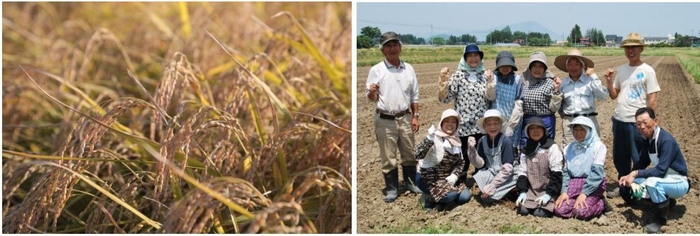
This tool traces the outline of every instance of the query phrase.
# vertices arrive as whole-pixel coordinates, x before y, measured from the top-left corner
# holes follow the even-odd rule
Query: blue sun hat
[[[484,56],[484,54],[479,48],[476,44],[470,44],[466,46],[463,54],[463,58],[466,58],[466,55],[469,53],[473,53],[475,52],[479,54],[482,60]]]

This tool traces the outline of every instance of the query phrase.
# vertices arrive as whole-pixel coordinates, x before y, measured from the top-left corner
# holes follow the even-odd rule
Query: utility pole
[[[431,34],[430,38],[431,36],[430,40],[430,44],[432,47],[433,43],[433,25],[431,22]]]

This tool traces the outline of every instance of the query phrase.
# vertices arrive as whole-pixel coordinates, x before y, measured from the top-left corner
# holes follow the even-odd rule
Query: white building
[[[651,45],[663,43],[668,44],[673,44],[675,41],[675,37],[672,35],[670,34],[664,37],[659,36],[655,36],[643,37],[643,40],[645,44]]]

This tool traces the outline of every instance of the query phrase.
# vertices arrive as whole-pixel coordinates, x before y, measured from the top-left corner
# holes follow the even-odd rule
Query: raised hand
[[[446,86],[449,80],[450,75],[450,71],[448,67],[445,67],[440,71],[439,86],[442,87]]]
[[[469,136],[471,137],[468,137],[468,147],[470,148],[474,148],[476,144],[476,141],[474,137],[473,136]]]
[[[561,79],[559,77],[555,77],[553,78],[554,84],[554,91],[559,91],[559,88],[561,84]]]
[[[604,76],[606,80],[609,84],[613,81],[614,77],[614,73],[616,72],[610,68],[608,68],[606,72],[605,71]]]
[[[589,76],[593,75],[595,72],[594,68],[588,68],[586,71],[586,75]]]
[[[488,70],[486,70],[484,74],[484,76],[487,80],[487,83],[491,83],[493,82],[493,78],[494,76],[492,72]]]

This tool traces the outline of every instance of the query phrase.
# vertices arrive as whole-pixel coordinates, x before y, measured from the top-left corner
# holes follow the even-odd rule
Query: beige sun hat
[[[477,126],[484,130],[484,123],[487,118],[489,118],[494,117],[499,118],[501,124],[505,123],[505,119],[499,111],[495,109],[490,109],[485,112],[483,117],[478,120],[477,121]]]
[[[556,57],[554,63],[557,68],[561,70],[566,72],[567,71],[566,64],[568,58],[577,58],[583,61],[584,65],[583,66],[584,70],[587,68],[594,68],[594,62],[591,60],[583,56],[581,52],[577,49],[570,49],[566,55],[561,55]]]
[[[640,46],[646,47],[648,45],[644,44],[644,42],[642,36],[635,32],[631,32],[627,37],[622,43],[620,47],[625,48],[623,47]]]

